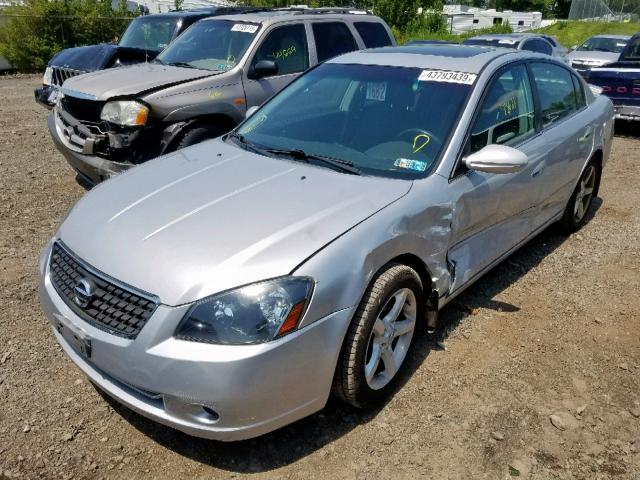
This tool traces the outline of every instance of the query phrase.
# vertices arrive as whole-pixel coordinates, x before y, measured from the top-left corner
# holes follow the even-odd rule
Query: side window
[[[322,62],[326,60],[345,53],[357,50],[357,45],[347,25],[341,22],[313,23],[313,31],[317,52],[318,62]]]
[[[354,25],[358,33],[361,37],[364,43],[367,48],[374,48],[388,46],[392,45],[392,42],[385,28],[381,23],[373,22],[355,22]]]
[[[552,55],[552,48],[547,42],[540,40],[535,39],[527,41],[523,46],[522,49],[525,50],[536,52],[548,55]]]
[[[303,24],[297,24],[279,27],[269,33],[257,50],[252,63],[252,67],[261,60],[270,60],[275,62],[278,67],[278,71],[277,75],[283,75],[302,72],[306,70],[309,66],[308,53],[308,47],[305,28]]]
[[[576,94],[576,98],[577,108],[580,109],[586,106],[586,99],[583,85],[577,76],[572,74],[572,77]]]
[[[484,100],[479,114],[471,130],[470,145],[470,153],[474,153],[486,146],[492,144],[514,145],[535,132],[535,109],[531,87],[526,67],[522,64],[507,69],[492,83]]]
[[[543,123],[545,127],[554,123],[571,114],[577,110],[577,105],[576,92],[572,78],[572,74],[566,69],[558,65],[550,63],[531,63],[531,69],[537,89],[540,102],[540,106],[542,111]]]

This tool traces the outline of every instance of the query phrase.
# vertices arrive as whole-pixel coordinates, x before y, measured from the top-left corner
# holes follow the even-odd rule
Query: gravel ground
[[[466,479],[470,478],[593,479],[640,479],[640,209],[640,137],[633,135],[632,125],[620,130],[604,177],[595,215],[580,232],[566,239],[551,228],[497,267],[442,313],[446,323],[436,339],[420,337],[403,387],[388,403],[376,411],[358,412],[332,400],[322,412],[263,437],[242,443],[224,444],[196,439],[155,424],[102,397],[61,352],[39,307],[37,295],[37,254],[68,209],[84,194],[47,135],[45,110],[35,104],[32,93],[39,79],[31,76],[0,77],[0,300],[5,310],[0,319],[0,478],[234,478],[252,474],[259,478],[409,478]]]

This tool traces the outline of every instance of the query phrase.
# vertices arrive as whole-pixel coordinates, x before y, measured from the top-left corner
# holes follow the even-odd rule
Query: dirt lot
[[[621,129],[605,172],[596,214],[582,231],[566,239],[551,228],[481,280],[442,314],[447,323],[437,339],[420,337],[404,387],[379,411],[361,413],[332,400],[322,412],[265,437],[237,444],[224,444],[194,439],[148,421],[103,398],[60,351],[40,310],[37,297],[37,255],[69,207],[83,195],[60,154],[56,152],[46,130],[46,111],[34,103],[32,92],[38,81],[36,77],[0,77],[0,303],[4,306],[0,322],[0,478],[235,478],[250,474],[262,478],[403,478],[464,479],[476,478],[587,479],[640,479],[640,136],[633,137],[631,128]]]

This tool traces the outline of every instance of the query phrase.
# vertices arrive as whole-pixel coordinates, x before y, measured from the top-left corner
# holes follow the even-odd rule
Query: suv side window
[[[364,43],[366,48],[374,48],[388,46],[392,45],[392,42],[385,28],[381,23],[373,22],[355,22],[354,25],[358,33],[361,37]]]
[[[252,62],[252,66],[263,60],[270,60],[275,62],[278,67],[278,71],[277,75],[283,75],[303,72],[309,67],[308,46],[304,24],[300,24],[288,25],[276,28],[269,33],[257,50]]]
[[[550,63],[531,63],[531,69],[537,89],[541,108],[544,127],[548,126],[575,112],[578,108],[576,96],[576,92],[572,78],[572,74],[566,69],[558,65]]]
[[[552,55],[552,47],[546,42],[542,40],[537,39],[527,40],[521,49],[524,50],[531,51],[548,55]]]
[[[492,83],[484,100],[479,114],[471,130],[469,153],[474,153],[491,144],[513,145],[520,142],[535,132],[535,109],[529,76],[525,65],[519,65],[505,69]]]
[[[319,63],[342,54],[357,50],[357,46],[354,38],[346,24],[342,22],[319,22],[313,24],[313,30]]]

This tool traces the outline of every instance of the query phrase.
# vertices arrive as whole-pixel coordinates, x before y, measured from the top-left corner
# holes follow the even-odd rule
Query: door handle
[[[533,171],[530,175],[534,178],[540,175],[544,170],[546,166],[547,165],[543,162],[541,162]]]
[[[590,128],[584,132],[582,136],[578,138],[578,142],[581,143],[582,143],[588,140],[591,135],[592,131]]]

